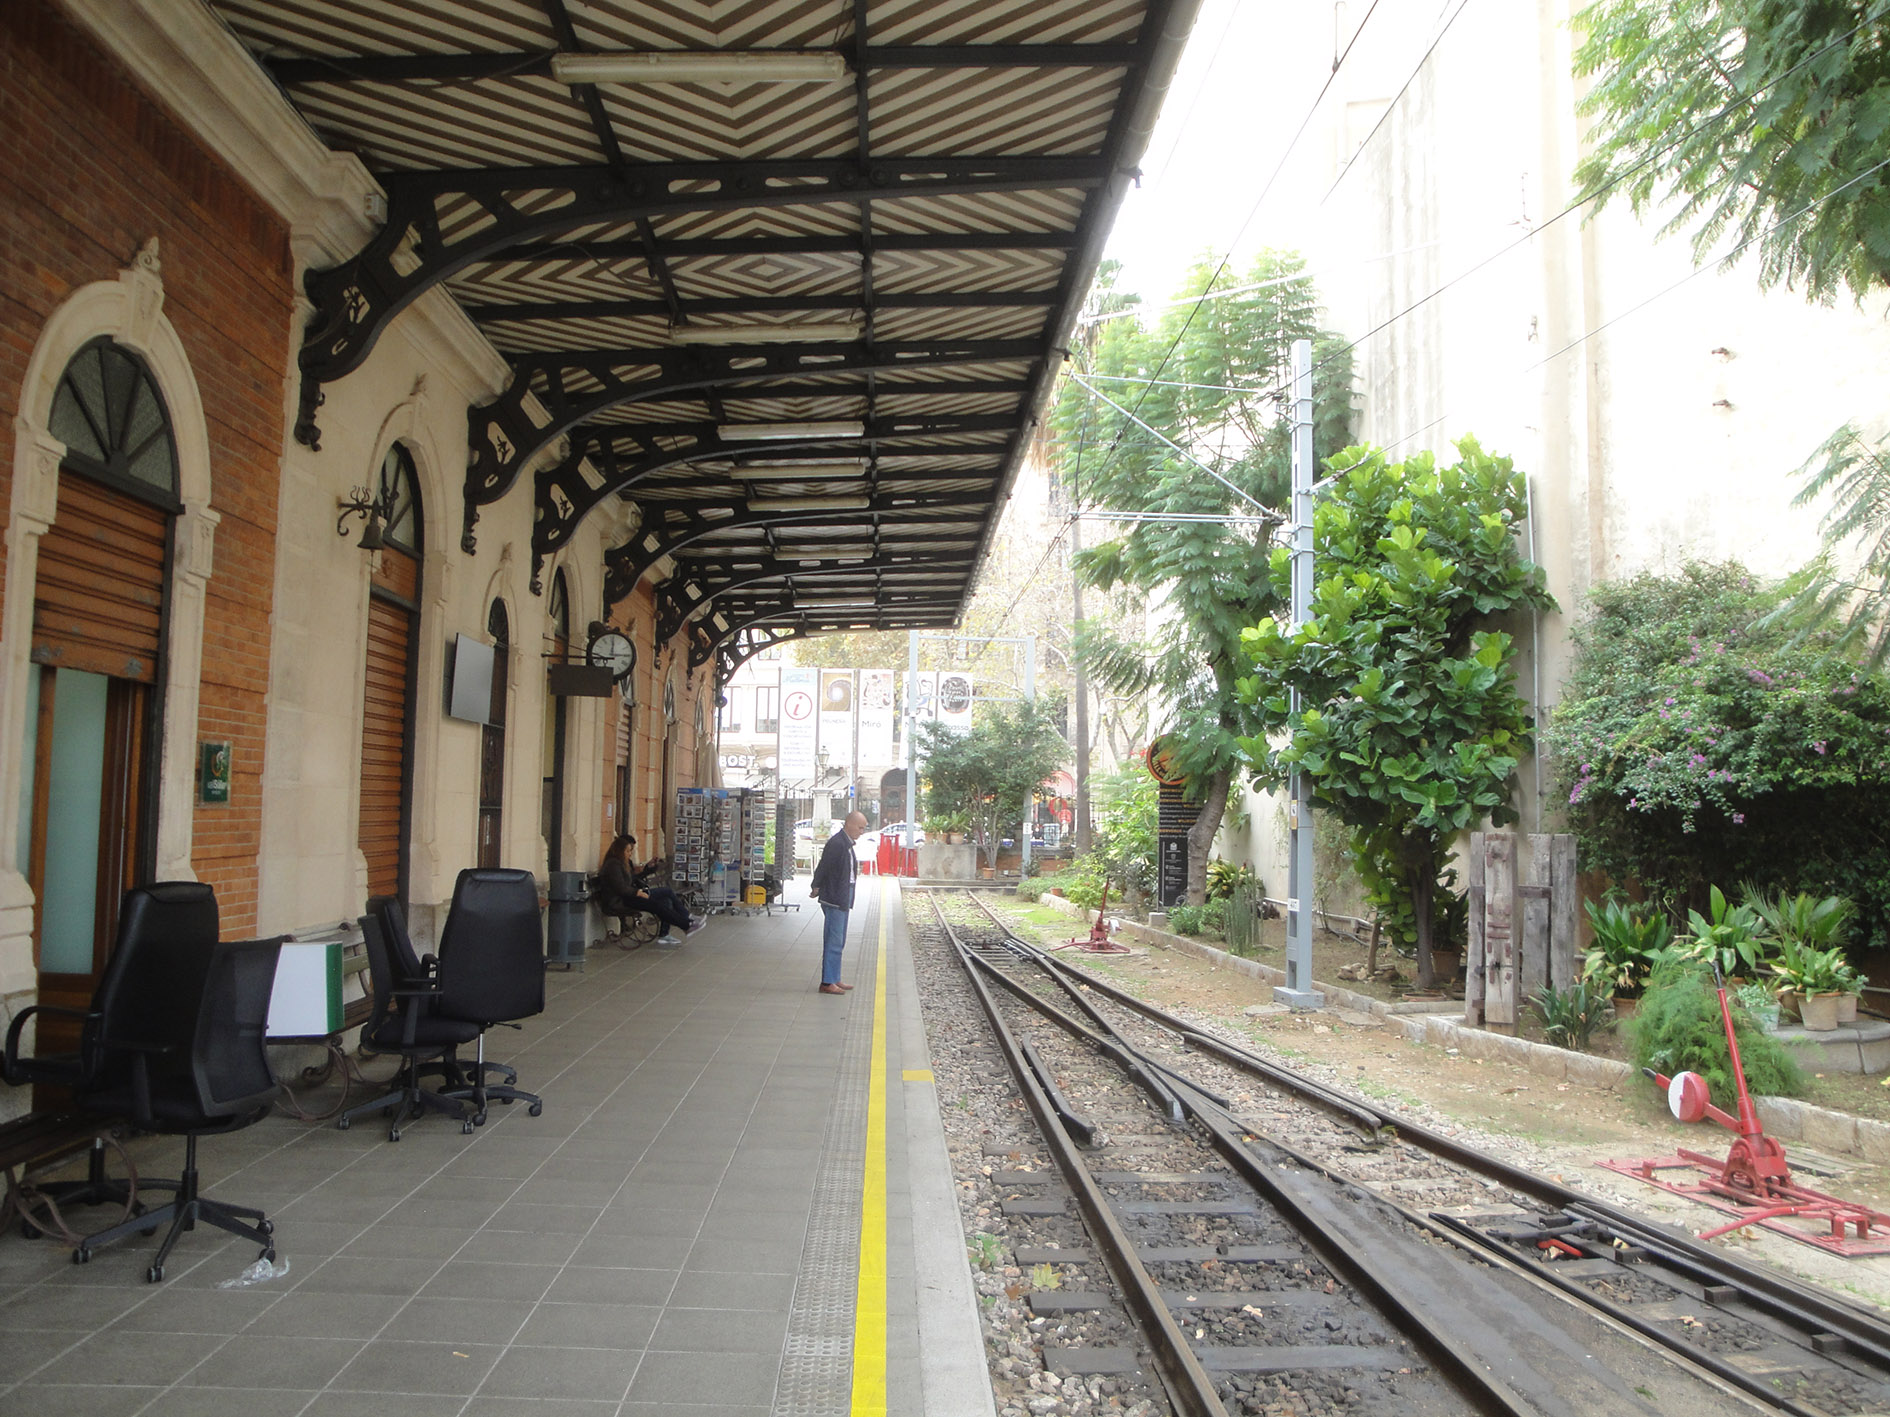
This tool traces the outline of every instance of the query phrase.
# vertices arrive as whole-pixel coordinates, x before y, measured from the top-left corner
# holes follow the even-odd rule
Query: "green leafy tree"
[[[1032,796],[1067,759],[1068,748],[1056,725],[1059,706],[1042,699],[980,705],[969,731],[926,721],[917,726],[917,747],[924,761],[927,812],[963,812],[968,814],[989,866],[994,870],[1001,838],[1020,827]]]
[[[1811,298],[1828,301],[1841,286],[1860,298],[1890,276],[1890,8],[1880,0],[1601,0],[1580,12],[1576,72],[1594,81],[1582,109],[1595,118],[1592,153],[1575,171],[1581,196],[1603,202],[1624,194],[1638,213],[1659,206],[1673,210],[1664,232],[1691,231],[1696,259],[1704,259],[1724,240],[1759,247],[1761,284],[1801,285]]]
[[[1201,812],[1190,830],[1188,900],[1203,902],[1212,843],[1225,811],[1244,719],[1236,691],[1242,630],[1275,610],[1279,596],[1266,568],[1272,526],[1227,519],[1254,516],[1283,504],[1290,482],[1288,407],[1284,399],[1293,341],[1310,338],[1322,368],[1316,399],[1316,444],[1336,448],[1348,440],[1352,406],[1350,357],[1339,337],[1319,331],[1315,291],[1298,256],[1267,252],[1246,271],[1220,273],[1205,260],[1194,268],[1170,309],[1151,324],[1133,313],[1097,322],[1074,360],[1079,377],[1064,381],[1053,415],[1058,476],[1079,506],[1145,515],[1130,530],[1077,553],[1075,567],[1086,584],[1107,592],[1129,592],[1152,606],[1153,631],[1138,638],[1095,620],[1079,627],[1076,644],[1090,675],[1114,691],[1165,704],[1176,764],[1187,776]],[[1134,308],[1136,301],[1114,290],[1106,275],[1093,301],[1097,313]],[[1195,300],[1237,286],[1245,293]]]
[[[1890,682],[1860,664],[1832,628],[1805,633],[1769,614],[1784,594],[1780,586],[1729,563],[1687,566],[1678,576],[1643,575],[1593,588],[1589,614],[1577,629],[1571,675],[1544,735],[1555,790],[1564,795],[1585,866],[1640,886],[1679,910],[1706,905],[1711,887],[1748,883],[1762,890],[1846,895],[1859,905],[1859,933],[1873,945],[1890,943]]]
[[[1466,437],[1456,463],[1440,468],[1428,452],[1394,464],[1373,448],[1348,448],[1331,461],[1343,471],[1315,509],[1315,585],[1309,620],[1294,631],[1270,616],[1245,632],[1254,670],[1239,686],[1262,728],[1240,744],[1260,784],[1280,788],[1295,765],[1310,775],[1314,799],[1347,823],[1361,880],[1393,932],[1416,944],[1420,985],[1434,984],[1431,953],[1450,848],[1460,834],[1486,820],[1501,825],[1516,819],[1511,803],[1514,769],[1532,741],[1532,722],[1514,683],[1511,636],[1490,627],[1493,618],[1525,608],[1553,609],[1538,568],[1520,553],[1516,530],[1526,511],[1524,481],[1507,458],[1492,456]],[[1289,552],[1275,550],[1270,569],[1282,600],[1290,583]],[[1300,712],[1293,714],[1288,693],[1300,694]]]

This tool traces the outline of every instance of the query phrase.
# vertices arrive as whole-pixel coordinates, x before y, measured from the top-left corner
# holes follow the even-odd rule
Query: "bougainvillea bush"
[[[1786,589],[1729,563],[1687,566],[1677,577],[1646,575],[1594,588],[1589,616],[1576,633],[1574,669],[1542,738],[1586,868],[1603,870],[1621,884],[1638,883],[1677,911],[1702,905],[1711,883],[1745,882],[1766,889],[1847,895],[1860,905],[1858,944],[1890,944],[1890,684],[1836,647],[1832,633],[1766,619],[1786,597]]]

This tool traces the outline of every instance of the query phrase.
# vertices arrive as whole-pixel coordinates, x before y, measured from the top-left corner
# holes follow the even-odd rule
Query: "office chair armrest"
[[[14,1016],[6,1034],[3,1056],[0,1056],[0,1075],[9,1085],[18,1085],[14,1077],[20,1063],[19,1044],[27,1020],[36,1014],[42,1013],[87,1022],[95,1020],[98,1016],[95,1012],[50,1005],[30,1005]]]

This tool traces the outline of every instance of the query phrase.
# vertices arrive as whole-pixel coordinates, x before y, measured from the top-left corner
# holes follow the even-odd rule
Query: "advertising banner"
[[[778,775],[784,783],[812,781],[816,768],[817,726],[817,704],[819,688],[819,671],[812,668],[784,667],[781,672],[778,741]]]
[[[972,723],[973,684],[970,674],[956,671],[941,671],[938,676],[936,698],[936,717],[939,722],[967,731]]]
[[[894,671],[887,669],[861,671],[859,687],[859,751],[861,764],[875,766],[890,764],[893,760],[894,728]]]
[[[829,770],[843,768],[850,783],[853,774],[854,730],[854,683],[852,670],[821,670],[819,674],[820,696],[819,721],[819,744],[825,754]]]

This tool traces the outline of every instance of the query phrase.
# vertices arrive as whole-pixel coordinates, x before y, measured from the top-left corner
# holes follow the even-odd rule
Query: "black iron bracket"
[[[591,224],[628,222],[685,212],[763,208],[1022,190],[1097,188],[1109,179],[1108,163],[1100,157],[904,158],[872,161],[865,169],[850,159],[555,167],[413,172],[387,176],[388,220],[360,254],[334,268],[306,273],[305,289],[315,309],[298,358],[303,385],[296,437],[313,447],[319,443],[313,415],[321,400],[320,388],[359,367],[395,315],[424,293],[472,263],[527,241],[542,240]]]
[[[465,485],[468,538],[478,509],[508,494],[522,468],[545,447],[570,430],[612,408],[636,402],[669,399],[681,394],[775,380],[790,376],[975,365],[997,361],[1035,361],[1042,353],[1037,343],[1020,339],[928,344],[888,344],[871,347],[862,342],[783,346],[777,345],[605,350],[526,356],[514,359],[512,381],[496,401],[468,408],[470,460]],[[1020,393],[1029,390],[1027,381],[995,381],[962,391]],[[529,405],[534,396],[546,417],[541,423]],[[913,392],[940,392],[939,385],[917,385]],[[792,396],[794,389],[772,388],[771,396]],[[809,385],[809,392],[833,392]]]

